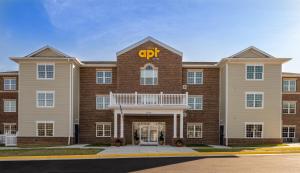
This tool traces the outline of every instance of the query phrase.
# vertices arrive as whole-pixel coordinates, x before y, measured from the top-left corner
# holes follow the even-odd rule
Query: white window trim
[[[96,122],[96,137],[103,137],[101,138],[111,137],[112,132],[112,128],[111,124],[113,123],[109,122]],[[104,124],[105,125],[110,125],[110,135],[109,136],[105,136]],[[97,126],[98,125],[103,125],[103,130],[102,128],[103,132],[103,136],[98,136],[98,135],[97,131],[98,133]]]
[[[17,79],[15,78],[4,78],[3,81],[3,90],[6,91],[16,91],[17,89]],[[5,89],[5,80],[11,80],[9,81],[14,80],[16,81],[15,85],[15,89],[12,89],[12,85],[13,86],[10,81],[9,85],[9,89]]]
[[[17,112],[17,103],[16,99],[3,99],[3,112],[8,113],[12,113]],[[15,101],[15,105],[16,105],[15,107],[15,111],[10,111],[12,110],[8,111],[5,111],[5,101]]]
[[[152,64],[150,63],[145,64],[144,66],[140,68],[140,79],[139,77],[140,82],[139,80],[140,85],[145,85],[148,86],[146,85],[150,86],[154,86],[158,85],[159,80],[158,77],[159,77],[158,74],[158,67],[156,67]],[[150,66],[148,65],[152,66],[153,70],[154,73],[156,69],[157,73],[157,82],[152,84],[146,84],[146,82],[142,83],[141,82],[142,74],[142,70],[145,70],[147,66]],[[152,79],[154,79],[153,77]]]
[[[203,123],[198,123],[188,122],[186,128],[187,126],[187,138],[190,139],[199,139],[203,138]],[[194,137],[196,136],[195,133],[196,133],[195,128],[196,125],[200,125],[201,126],[201,130],[200,137]],[[188,127],[189,125],[193,126],[194,130],[193,128],[193,137],[188,137],[189,131],[188,132]]]
[[[297,92],[297,79],[283,79],[282,86],[282,90],[283,92],[292,93]],[[289,88],[292,88],[290,87],[291,85],[291,81],[295,81],[295,91],[293,91]],[[284,81],[288,81],[288,90],[286,91],[284,91]]]
[[[105,109],[103,104],[102,108],[97,108],[97,97],[108,97],[110,99],[110,96],[108,95],[96,95],[95,101],[96,103],[96,110],[108,110],[109,108],[109,107],[110,103],[108,106],[107,109],[106,107]],[[110,101],[109,99],[109,103],[111,102]],[[105,102],[105,99],[104,100]]]
[[[288,128],[288,132],[286,133],[288,133],[288,137],[284,137],[282,136],[282,138],[296,138],[296,132],[297,128],[296,130],[296,125],[283,125],[282,129],[282,133],[283,135],[283,128],[286,127]],[[290,127],[294,127],[295,129],[294,133],[294,137],[290,137],[289,135],[290,131],[289,129]]]
[[[108,70],[96,70],[96,84],[103,85],[107,85],[112,84],[112,79],[113,77],[112,70],[106,69]],[[103,81],[103,83],[98,83],[98,78],[97,73],[100,72],[104,72]],[[111,73],[111,79],[110,83],[106,83],[105,73],[106,73],[109,72]]]
[[[39,80],[55,80],[55,70],[56,72],[55,67],[55,63],[37,63],[36,66],[36,79]],[[38,66],[40,65],[53,65],[53,78],[39,78],[38,70]]]
[[[246,64],[245,67],[245,80],[250,81],[264,81],[264,75],[265,71],[264,64]],[[248,79],[247,76],[247,67],[249,66],[262,66],[263,71],[262,72],[262,79],[256,79],[255,75],[254,74],[254,79]]]
[[[55,137],[55,121],[36,121],[36,136],[39,137]],[[46,130],[45,132],[45,136],[39,136],[38,133],[38,124],[40,123],[52,123],[53,125],[53,136],[47,136],[46,134]]]
[[[244,100],[245,104],[245,109],[264,109],[264,92],[249,91],[247,91],[246,93],[245,91],[245,96]],[[248,107],[247,104],[247,95],[250,94],[262,94],[262,106],[260,107]]]
[[[54,108],[55,106],[55,91],[51,90],[39,90],[37,91],[36,92],[36,108]],[[41,93],[52,93],[53,95],[53,106],[39,106],[38,101],[38,94]]]
[[[251,139],[259,139],[264,138],[264,122],[245,122],[244,131],[244,138]],[[262,130],[261,137],[247,137],[247,125],[262,125]]]
[[[283,101],[283,104],[287,103],[289,105],[287,109],[288,109],[288,113],[283,113],[283,110],[284,108],[282,104],[282,114],[296,114],[297,112],[297,101]],[[291,103],[295,104],[295,112],[294,113],[290,113],[290,105]]]
[[[203,95],[190,95],[189,94],[188,99],[191,97],[200,97],[202,101],[200,108],[198,109],[192,108],[194,109],[190,108],[188,109],[191,110],[203,110],[203,103],[204,105]],[[195,103],[196,105],[195,100],[195,98],[193,104],[195,108]],[[188,104],[189,104],[189,103],[188,102]]]
[[[204,74],[203,69],[188,69],[186,75],[186,83],[189,85],[203,85],[204,81]],[[194,76],[193,83],[189,83],[188,81],[188,77],[189,79],[188,74],[190,72],[201,72],[202,74],[202,78],[201,83],[196,83],[196,78],[194,74]]]

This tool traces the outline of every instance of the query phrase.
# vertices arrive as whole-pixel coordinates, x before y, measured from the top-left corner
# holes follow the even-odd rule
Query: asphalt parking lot
[[[235,156],[221,157],[210,157],[206,158],[192,157],[153,158],[142,158],[120,159],[104,159],[82,160],[55,160],[33,161],[0,161],[0,173],[28,172],[32,173],[36,172],[41,173],[46,173],[70,172],[74,173],[95,172],[99,173],[138,172],[151,172],[178,173],[176,172],[192,173],[196,172],[207,173],[219,172],[226,173],[238,172],[245,173],[280,173],[284,172],[291,173],[300,173],[300,155],[275,155],[271,156],[243,156],[239,157]]]

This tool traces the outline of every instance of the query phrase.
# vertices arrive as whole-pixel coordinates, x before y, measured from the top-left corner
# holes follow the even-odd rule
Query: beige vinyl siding
[[[19,130],[19,136],[36,136],[36,121],[55,121],[55,137],[67,137],[69,134],[69,121],[70,99],[69,95],[70,81],[69,63],[65,62],[57,61],[51,61],[51,63],[55,62],[55,80],[36,80],[36,71],[37,61],[28,61],[20,63],[19,70],[19,114],[18,118]],[[36,108],[36,90],[46,90],[55,91],[55,108]],[[42,63],[40,60],[38,63]]]
[[[264,81],[249,81],[245,80],[245,64],[228,64],[228,107],[228,138],[244,138],[245,134],[245,122],[264,122],[263,131],[263,138],[280,138],[281,122],[281,64],[264,64]],[[248,91],[264,92],[264,109],[245,109],[245,92],[250,92]]]

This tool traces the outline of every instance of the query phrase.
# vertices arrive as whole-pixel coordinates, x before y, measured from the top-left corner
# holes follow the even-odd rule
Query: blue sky
[[[284,65],[284,71],[300,72],[300,0],[294,0],[192,0],[161,0],[157,1],[149,0],[60,0],[0,0],[0,71],[17,69],[16,65],[7,58],[11,56],[24,56],[47,44],[60,50],[70,55],[78,57],[82,60],[115,60],[116,52],[147,36],[151,36],[183,52],[183,60],[188,61],[218,61],[247,47],[253,45],[275,56],[293,58],[290,62]]]

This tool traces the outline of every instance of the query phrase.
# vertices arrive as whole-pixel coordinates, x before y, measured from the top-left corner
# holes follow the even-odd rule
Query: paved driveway
[[[207,158],[191,157],[161,158],[143,158],[121,159],[103,159],[81,160],[59,160],[37,161],[0,161],[0,173],[7,173],[25,172],[33,173],[57,173],[62,172],[83,173],[87,172],[92,173],[100,172],[107,173],[132,172],[147,173],[154,173],[158,172],[169,173],[216,173],[220,172],[225,173],[300,173],[300,155],[274,155],[272,156],[253,156],[231,157],[211,157]]]
[[[196,152],[190,148],[186,147],[182,147],[166,146],[136,146],[132,145],[134,146],[124,146],[116,147],[114,146],[105,148],[105,150],[100,153],[107,154],[131,154],[148,153],[179,153],[192,152]]]

